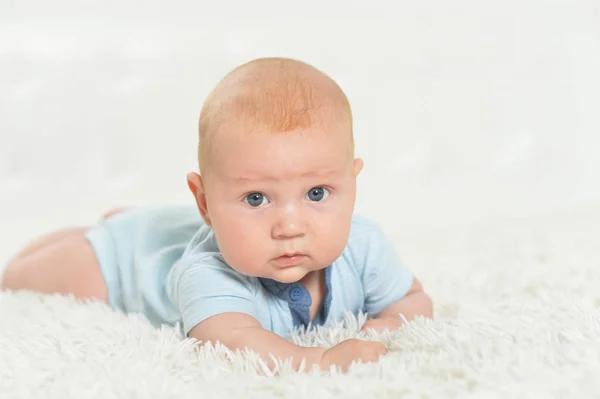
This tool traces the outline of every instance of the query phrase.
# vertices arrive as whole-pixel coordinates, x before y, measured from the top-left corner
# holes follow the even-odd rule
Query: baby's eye
[[[307,192],[306,197],[309,201],[312,201],[317,202],[321,201],[329,196],[329,191],[326,189],[322,187],[314,187]]]
[[[261,193],[256,192],[254,193],[249,194],[244,198],[244,202],[249,205],[253,207],[258,207],[260,206],[268,203],[268,199]]]

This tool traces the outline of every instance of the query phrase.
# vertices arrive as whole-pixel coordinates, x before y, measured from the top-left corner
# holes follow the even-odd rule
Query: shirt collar
[[[272,279],[264,278],[258,278],[258,279],[262,285],[269,293],[282,300],[289,303],[301,305],[306,305],[310,306],[312,304],[312,300],[308,291],[300,282],[286,283],[282,283]],[[330,265],[324,269],[325,271],[325,280],[330,281],[331,272],[332,266]],[[329,283],[327,286],[329,292]]]

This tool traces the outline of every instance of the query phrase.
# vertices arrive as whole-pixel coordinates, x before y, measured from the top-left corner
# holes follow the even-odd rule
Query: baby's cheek
[[[263,249],[266,247],[266,243],[260,241],[260,235],[250,226],[236,226],[239,228],[232,228],[222,231],[222,236],[218,237],[221,241],[219,245],[222,253],[225,259],[234,269],[243,274],[248,275],[252,275],[256,273],[257,265],[264,263],[265,257]]]
[[[337,259],[347,244],[348,236],[348,228],[343,223],[341,224],[336,220],[332,220],[328,223],[325,223],[320,226],[319,233],[314,241],[318,246],[318,250],[324,262],[332,262]]]

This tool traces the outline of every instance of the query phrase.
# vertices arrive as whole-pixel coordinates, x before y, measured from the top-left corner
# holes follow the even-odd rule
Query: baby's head
[[[356,178],[362,167],[362,161],[354,158],[351,109],[344,93],[332,79],[313,67],[295,60],[270,58],[255,60],[238,67],[223,78],[205,101],[200,117],[199,130],[199,160],[200,174],[189,173],[188,183],[203,218],[213,229],[223,257],[232,268],[244,275],[267,278],[286,283],[298,281],[310,272],[325,268],[340,256],[347,243],[356,196]]]

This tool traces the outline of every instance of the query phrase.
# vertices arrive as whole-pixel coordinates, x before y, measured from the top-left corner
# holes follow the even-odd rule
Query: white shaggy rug
[[[140,317],[120,315],[99,304],[79,304],[67,298],[38,296],[31,294],[0,294],[0,398],[208,398],[223,397],[264,398],[268,397],[419,398],[473,397],[478,398],[600,398],[600,213],[597,209],[574,215],[554,215],[535,220],[517,221],[434,234],[415,234],[408,237],[395,237],[406,263],[418,274],[435,301],[436,321],[416,321],[398,333],[375,337],[388,345],[392,352],[377,365],[357,365],[349,374],[319,375],[294,374],[283,367],[278,377],[268,376],[254,357],[231,354],[222,348],[195,351],[191,342],[182,340],[175,329],[154,330]],[[344,338],[357,336],[358,322],[349,319],[346,325],[297,338],[299,343],[331,345]]]

